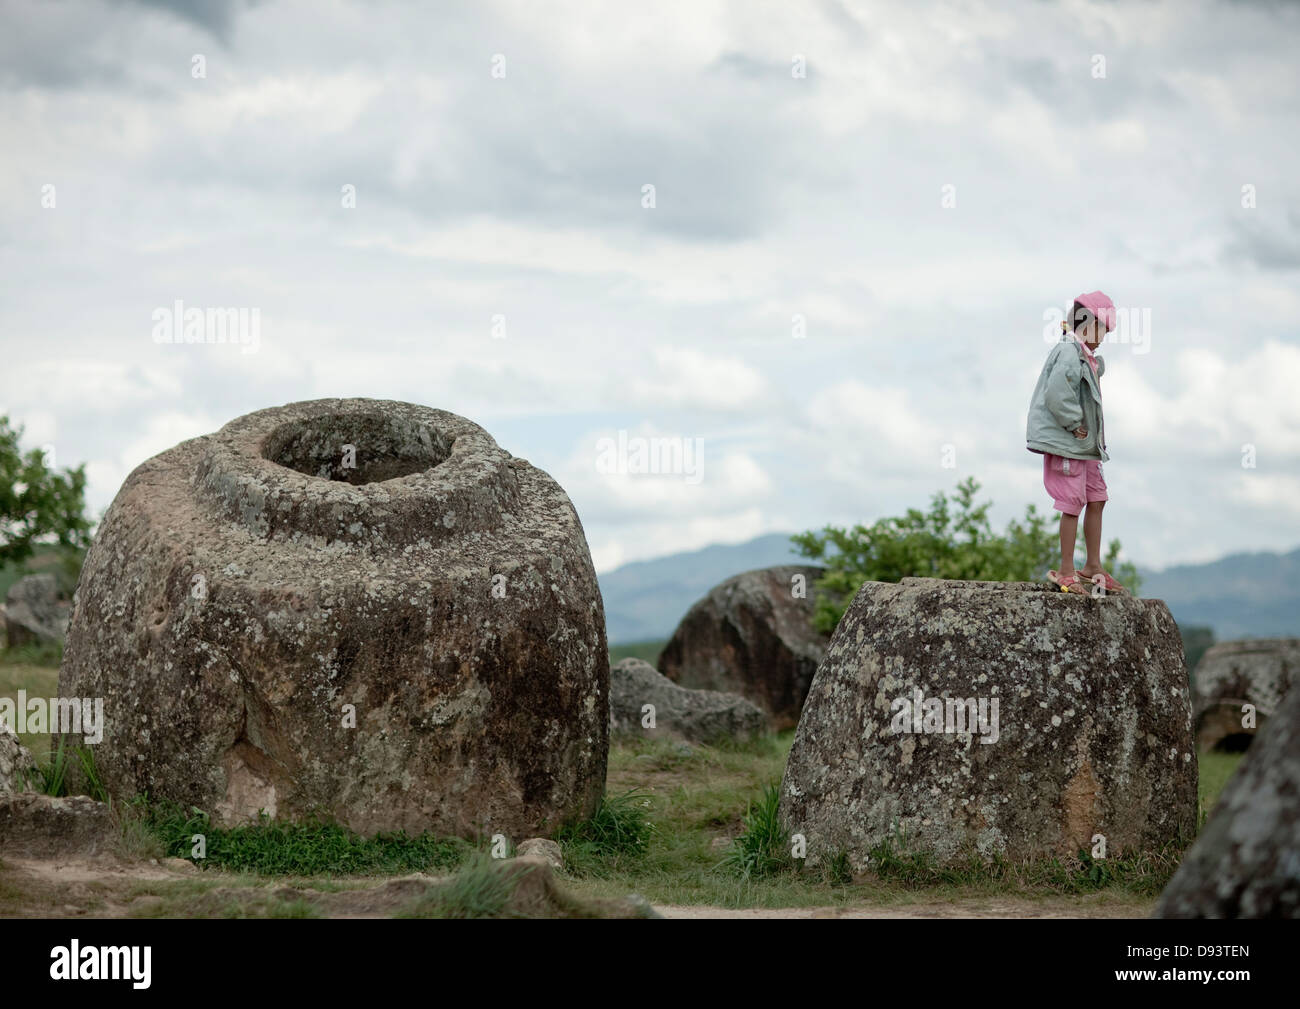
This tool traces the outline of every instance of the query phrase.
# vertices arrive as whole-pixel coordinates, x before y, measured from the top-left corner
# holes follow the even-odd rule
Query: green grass
[[[609,652],[611,665],[615,664],[620,660],[628,657],[639,658],[657,667],[659,655],[666,644],[667,640],[652,640],[648,641],[625,643],[618,645],[610,645]]]
[[[790,835],[781,825],[778,814],[780,797],[779,780],[766,785],[760,798],[749,805],[744,818],[744,830],[735,841],[723,864],[741,878],[747,880],[764,878],[795,866],[790,844]]]
[[[616,902],[579,899],[556,883],[547,868],[529,864],[497,861],[480,854],[466,863],[453,877],[432,886],[422,894],[396,911],[394,917],[411,918],[601,918],[614,917],[627,918],[656,917],[642,901],[621,900]]]
[[[1009,897],[1032,899],[1079,897],[1128,904],[1153,899],[1176,868],[1181,847],[1175,843],[1165,851],[1100,860],[1087,853],[1018,865],[975,857],[958,866],[935,867],[927,855],[908,852],[900,840],[871,852],[870,869],[855,879],[846,852],[837,852],[813,869],[791,855],[791,845],[775,814],[780,801],[777,788],[794,735],[790,732],[742,746],[720,747],[690,746],[661,739],[611,747],[609,788],[622,791],[633,789],[652,829],[644,853],[603,857],[588,851],[572,861],[566,847],[566,869],[577,892],[615,897],[633,890],[660,904],[710,904],[728,907],[832,906],[852,902],[890,905],[927,900]],[[1201,804],[1212,804],[1238,759],[1237,755],[1214,755],[1202,763]]]
[[[1065,895],[1081,895],[1111,888],[1140,897],[1156,897],[1172,875],[1190,839],[1168,844],[1164,850],[1102,859],[1093,857],[1089,851],[1081,850],[1073,857],[1040,859],[1016,864],[998,856],[988,860],[973,851],[963,862],[938,866],[927,853],[909,851],[901,837],[879,843],[869,854],[870,867],[877,879],[898,883],[910,889],[938,887],[991,887],[1013,892],[1047,891]]]
[[[1226,784],[1236,770],[1244,754],[1208,752],[1199,754],[1199,793],[1200,823],[1203,824]]]
[[[0,652],[0,697],[8,697],[17,703],[19,689],[24,690],[28,697],[52,697],[57,694],[58,682],[58,668],[28,663],[11,663],[4,652]],[[31,752],[39,764],[51,757],[50,733],[21,733],[18,738]]]
[[[206,868],[271,875],[389,875],[452,869],[459,865],[474,848],[469,842],[426,834],[412,837],[398,831],[364,838],[337,824],[320,821],[289,823],[264,819],[258,823],[226,829],[213,826],[206,814],[165,802],[145,807],[144,820],[168,856],[191,859],[195,834],[205,837],[205,858],[194,862]]]
[[[621,898],[634,891],[657,903],[784,907],[834,903],[824,892],[827,888],[790,874],[778,874],[765,879],[745,879],[726,864],[731,842],[745,831],[746,811],[763,797],[764,788],[781,777],[793,732],[740,745],[713,747],[682,744],[660,738],[611,747],[608,789],[617,796],[634,789],[639,807],[653,828],[643,853],[603,856],[589,851],[572,860],[570,847],[565,846],[567,885],[584,895]]]
[[[52,642],[31,643],[12,648],[8,648],[0,644],[0,664],[12,666],[29,666],[42,667],[57,671],[61,664],[64,650],[62,643]]]
[[[608,793],[593,816],[556,832],[565,858],[564,885],[578,901],[640,894],[655,903],[781,908],[868,903],[875,906],[966,899],[1085,897],[1128,905],[1155,898],[1176,867],[1181,847],[1173,844],[1165,851],[1100,860],[1081,850],[1076,856],[1017,864],[971,856],[966,862],[938,867],[927,854],[909,851],[904,837],[897,837],[870,852],[869,869],[855,877],[846,852],[837,852],[814,868],[792,856],[790,842],[777,817],[780,777],[794,735],[790,732],[741,745],[710,747],[656,739],[611,748]],[[509,917],[512,889],[472,843],[451,839],[393,834],[364,839],[328,822],[289,824],[270,821],[226,830],[213,827],[204,815],[167,804],[152,805],[133,803],[143,827],[126,818],[123,843],[146,848],[152,841],[167,855],[189,858],[194,834],[206,835],[207,855],[201,866],[264,879],[271,877],[369,876],[460,870],[446,888],[426,894],[401,912],[412,917]],[[1202,758],[1201,804],[1210,806],[1241,757],[1212,754]],[[203,906],[203,914],[290,914],[296,909],[260,895],[246,906]],[[560,914],[586,917],[580,903]]]
[[[639,858],[647,851],[655,829],[648,816],[651,801],[645,793],[632,789],[619,795],[603,797],[595,813],[588,820],[563,826],[557,835],[566,863],[578,871],[592,874],[611,873]]]
[[[95,761],[93,748],[83,745],[69,745],[64,737],[59,737],[47,761],[36,760],[36,767],[28,774],[20,768],[19,773],[26,787],[52,797],[61,797],[73,794],[85,794],[98,801],[111,803],[112,799],[100,778]],[[74,768],[80,768],[80,776],[76,780],[81,787],[74,790],[67,773]]]
[[[222,918],[229,919],[274,918],[299,919],[324,917],[311,901],[301,896],[285,896],[267,889],[265,882],[256,877],[223,875],[199,880],[152,881],[132,887],[128,894],[132,905],[128,913],[131,918]]]
[[[589,820],[564,826],[556,835],[565,857],[564,886],[580,898],[624,898],[632,891],[660,904],[708,904],[729,907],[802,907],[868,903],[876,906],[969,898],[1024,898],[1079,897],[1102,902],[1144,900],[1157,893],[1176,865],[1177,851],[1149,853],[1141,857],[1094,860],[1086,853],[1017,866],[994,860],[937,868],[923,855],[908,852],[902,839],[873,851],[870,871],[855,878],[846,853],[838,852],[814,869],[790,855],[790,843],[776,818],[777,790],[794,733],[789,732],[743,744],[706,746],[656,739],[611,746],[606,797]],[[452,889],[406,910],[414,916],[470,917],[490,913],[500,893],[495,883],[475,875],[477,844],[454,839],[390,834],[366,839],[328,822],[289,824],[268,821],[231,829],[216,829],[204,815],[170,804],[121,803],[124,851],[146,857],[190,857],[193,834],[206,835],[206,852],[204,880],[260,879],[312,879],[316,891],[336,882],[329,877],[367,877],[462,870],[465,877]],[[0,656],[0,695],[53,696],[57,691],[57,669],[32,662],[13,663]],[[311,915],[312,904],[263,894],[230,902],[215,894],[195,912],[210,915]],[[48,736],[27,736],[23,738],[51,778],[72,768],[94,788],[98,778],[89,755],[73,750],[49,756]],[[1201,754],[1199,800],[1203,819],[1241,759],[1241,754]],[[611,648],[611,657],[637,653],[655,662],[662,641]]]
[[[507,907],[516,889],[516,880],[512,875],[503,871],[491,858],[480,856],[472,860],[446,883],[433,889],[411,902],[394,917],[403,918],[445,918],[456,919],[522,917],[526,915]]]
[[[35,788],[46,795],[57,797],[67,795],[66,778],[70,763],[74,756],[66,744],[64,739],[60,738],[56,747],[53,748],[49,761],[44,763],[38,761],[37,776],[39,780],[26,782],[29,786]]]

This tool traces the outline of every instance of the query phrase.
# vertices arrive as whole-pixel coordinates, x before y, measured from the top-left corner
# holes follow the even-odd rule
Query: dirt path
[[[68,918],[146,916],[183,917],[283,915],[308,906],[313,916],[333,918],[390,917],[439,880],[422,874],[399,877],[331,880],[329,890],[317,889],[319,880],[271,880],[220,873],[200,873],[183,860],[129,861],[110,856],[47,859],[8,856],[0,869],[0,917],[56,916]],[[880,905],[741,909],[706,906],[657,905],[653,910],[666,919],[713,918],[729,919],[836,918],[862,919],[983,918],[1146,918],[1155,901],[1125,901],[1099,894],[1070,898],[975,898]]]
[[[1124,903],[1109,901],[1105,903],[1090,902],[1087,898],[1028,900],[1009,898],[998,898],[991,900],[970,899],[889,906],[865,906],[770,909],[766,908],[741,909],[703,906],[681,906],[659,905],[654,909],[665,918],[778,919],[792,918],[899,919],[953,918],[1035,918],[1054,919],[1077,918],[1149,918],[1155,901]]]

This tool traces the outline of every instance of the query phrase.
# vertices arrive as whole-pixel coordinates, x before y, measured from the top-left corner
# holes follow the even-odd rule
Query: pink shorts
[[[1055,508],[1064,515],[1078,516],[1087,503],[1108,500],[1107,486],[1104,480],[1100,461],[1072,459],[1044,453],[1043,473],[1045,490],[1053,497]]]

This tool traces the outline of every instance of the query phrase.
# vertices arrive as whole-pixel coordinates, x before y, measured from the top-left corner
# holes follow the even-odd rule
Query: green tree
[[[57,472],[48,466],[43,452],[35,449],[23,455],[19,446],[23,428],[12,428],[8,416],[0,415],[0,567],[13,563],[21,563],[31,556],[36,543],[51,542],[71,551],[83,550],[88,544],[91,525],[85,514],[85,475],[83,466]]]
[[[1207,650],[1215,644],[1215,633],[1211,627],[1203,625],[1191,625],[1186,627],[1180,626],[1179,628],[1183,643],[1187,668],[1190,676]]]
[[[941,491],[933,495],[929,510],[910,509],[901,517],[882,518],[870,526],[856,525],[850,529],[830,526],[791,537],[800,554],[828,568],[817,584],[816,628],[824,632],[832,631],[864,581],[896,582],[905,577],[928,577],[965,580],[1024,581],[1040,580],[1059,557],[1058,524],[1029,504],[1022,520],[1011,520],[1002,534],[995,533],[987,516],[992,502],[975,503],[980,485],[971,477],[958,484],[951,499]],[[1120,542],[1112,539],[1103,563],[1120,582],[1135,592],[1140,580],[1132,564],[1118,562]]]

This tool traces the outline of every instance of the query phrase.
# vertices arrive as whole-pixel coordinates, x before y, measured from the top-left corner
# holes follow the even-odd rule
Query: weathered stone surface
[[[1292,686],[1266,727],[1261,730],[1221,794],[1195,845],[1189,851],[1160,898],[1155,916],[1169,918],[1300,918],[1300,688]]]
[[[13,584],[8,591],[3,609],[3,620],[8,646],[14,648],[30,644],[62,643],[66,635],[70,609],[67,603],[59,601],[56,578],[53,574],[43,573],[23,577]]]
[[[1300,638],[1275,638],[1231,641],[1212,646],[1197,665],[1194,675],[1194,712],[1197,741],[1202,750],[1215,749],[1242,750],[1273,715],[1290,685],[1300,678]],[[1246,703],[1255,707],[1255,725],[1243,725],[1243,707]]]
[[[601,601],[580,520],[565,493],[548,475],[506,452],[480,427],[454,414],[403,403],[353,399],[304,402],[253,413],[151,459],[132,472],[106,515],[83,568],[60,678],[60,695],[104,697],[107,732],[96,750],[97,767],[112,795],[144,793],[207,809],[223,824],[266,813],[283,819],[325,814],[362,833],[398,829],[468,835],[485,832],[527,837],[593,811],[603,791],[608,739],[608,662]]]
[[[84,796],[55,797],[32,792],[0,796],[0,854],[43,857],[74,854],[92,856],[110,851],[118,834],[109,805]]]
[[[794,727],[817,668],[824,656],[829,638],[813,629],[814,583],[825,571],[817,566],[787,565],[746,572],[722,582],[689,609],[658,659],[658,666],[665,676],[685,687],[739,693],[767,712],[775,729]],[[797,584],[804,595],[795,594]]]
[[[35,767],[35,763],[30,752],[22,745],[17,736],[5,722],[0,719],[0,796],[6,796],[25,791]]]
[[[881,842],[932,853],[940,864],[962,860],[971,852],[1022,859],[1092,850],[1094,835],[1105,835],[1108,857],[1191,838],[1196,824],[1197,762],[1192,743],[1190,705],[1179,632],[1164,602],[1113,595],[1098,599],[1023,583],[966,582],[908,578],[898,585],[865,585],[841,620],[804,708],[782,783],[781,816],[786,827],[807,837],[810,864],[844,851],[856,872],[867,867],[870,849]],[[974,732],[966,731],[972,711],[958,700],[974,700]],[[920,733],[910,709],[920,708]]]
[[[625,658],[611,668],[610,699],[610,731],[624,737],[650,738],[666,736],[699,743],[711,744],[726,740],[749,740],[767,731],[767,719],[763,711],[738,694],[683,688],[660,674],[650,664],[635,658]],[[643,727],[643,705],[654,705],[655,728]]]
[[[525,840],[518,845],[516,852],[517,857],[526,857],[539,858],[546,862],[553,870],[560,871],[563,867],[563,859],[562,850],[559,844],[553,840],[542,838],[531,838]]]

